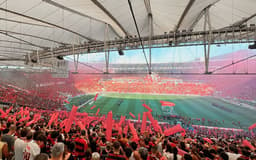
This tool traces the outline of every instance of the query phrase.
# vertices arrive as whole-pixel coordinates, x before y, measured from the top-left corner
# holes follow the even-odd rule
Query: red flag
[[[136,131],[132,122],[131,124],[129,120],[128,123],[130,129],[133,136],[133,141],[138,141],[139,139]]]
[[[251,130],[255,128],[256,127],[256,123],[253,124],[247,129]]]
[[[17,122],[21,122],[29,120],[31,118],[28,116],[23,118],[22,118]]]
[[[75,118],[76,113],[78,108],[77,106],[73,106],[69,117],[67,121],[66,120],[65,131],[67,133],[70,131],[71,127],[72,124]]]
[[[13,106],[12,106],[6,110],[6,114],[8,115],[9,113],[13,108]]]
[[[182,156],[186,155],[184,154],[189,154],[187,152],[179,148],[177,148],[178,150],[178,154]]]
[[[31,124],[35,123],[35,120],[33,120],[29,121],[27,124],[26,122],[26,126],[30,126]]]
[[[207,138],[203,138],[203,140],[211,144],[213,143],[211,139]]]
[[[96,115],[97,117],[100,111],[100,108],[99,107],[96,113]]]
[[[147,113],[148,112],[143,112],[142,122],[141,131],[142,135],[145,131],[146,127]]]
[[[167,106],[171,107],[175,106],[175,103],[170,102],[166,101],[160,101],[161,105],[163,106]]]
[[[127,134],[128,130],[128,126],[127,124],[124,128],[123,133]]]
[[[159,131],[158,122],[154,120],[153,116],[152,116],[151,112],[147,112],[147,116],[149,120],[150,120],[153,127],[155,131]]]
[[[179,132],[185,132],[185,128],[184,130],[180,125],[180,124],[177,125],[164,131],[165,136],[169,136]]]
[[[34,122],[38,121],[41,117],[41,114],[39,113],[37,114],[35,114],[33,118]]]
[[[51,126],[54,119],[55,119],[55,114],[57,113],[53,113],[49,121],[47,126]]]
[[[63,120],[60,124],[60,127],[63,128],[65,126],[66,122],[68,119]]]
[[[95,105],[90,108],[91,110],[95,108],[97,106]]]
[[[79,126],[81,130],[85,130],[85,125],[81,122],[83,121],[77,121],[77,125]]]
[[[134,118],[137,118],[130,112],[129,111],[130,116]]]
[[[146,112],[148,118],[151,122],[153,124],[154,123],[154,119],[151,113],[152,112]]]
[[[147,108],[149,112],[152,112],[152,110],[149,106],[144,103],[144,104],[141,105],[146,108],[146,110]]]
[[[176,147],[176,144],[171,142],[169,142],[170,146],[172,147]]]
[[[87,117],[88,115],[89,114],[85,112],[81,113],[78,112],[76,115],[76,116]]]
[[[122,135],[122,128],[120,127],[118,127],[118,134],[121,135]]]
[[[112,120],[113,114],[112,116],[112,111],[110,111],[107,116],[107,120],[106,121],[107,125],[106,128],[107,126],[106,131],[106,137],[107,141],[111,141],[112,135]]]
[[[125,116],[121,116],[118,126],[119,125],[120,128],[122,124],[125,120],[127,118]]]
[[[248,147],[252,150],[255,150],[254,146],[252,146],[250,142],[246,140],[243,140],[243,145]]]
[[[24,115],[23,111],[24,113],[23,108],[24,107],[21,107],[21,111],[19,113],[22,118]]]
[[[0,107],[1,118],[3,118],[7,117],[7,115]]]
[[[154,124],[157,129],[158,127],[157,131],[160,131],[161,135],[163,133],[162,130],[162,129],[157,120],[155,120],[155,124]]]
[[[98,96],[98,93],[97,93],[94,98],[94,101],[96,101]]]
[[[58,117],[57,113],[53,113],[49,121],[47,126],[51,126],[54,121],[55,121],[57,115],[57,117]]]
[[[64,100],[65,103],[69,104],[71,103],[67,100]]]

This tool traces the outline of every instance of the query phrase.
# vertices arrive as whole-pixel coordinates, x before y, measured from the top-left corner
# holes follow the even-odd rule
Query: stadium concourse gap
[[[180,116],[189,119],[194,124],[199,125],[213,126],[231,128],[238,128],[247,129],[256,119],[255,117],[256,113],[256,109],[245,108],[239,105],[232,104],[217,98],[210,96],[165,95],[139,94],[113,93],[105,93],[101,94],[95,102],[92,100],[95,94],[91,94],[74,97],[69,99],[70,104],[66,104],[67,109],[71,109],[72,105],[80,106],[79,112],[86,112],[90,114],[96,113],[98,108],[100,108],[99,114],[103,115],[107,115],[108,112],[112,110],[115,119],[119,119],[121,115],[125,115],[129,119],[133,119],[129,114],[129,112],[133,113],[136,117],[137,120],[138,116],[138,113],[140,113],[142,119],[142,113],[148,110],[142,106],[144,102],[151,107],[153,111],[152,114],[157,121],[162,121],[172,123],[178,123],[180,119],[170,116],[173,115]],[[167,109],[161,106],[160,100],[173,102],[177,105],[172,109]],[[90,108],[95,105],[97,106],[91,110]],[[203,117],[205,120],[203,125],[202,121]],[[89,102],[84,106],[80,105]],[[201,119],[199,121],[195,119]],[[163,118],[168,117],[170,118]]]

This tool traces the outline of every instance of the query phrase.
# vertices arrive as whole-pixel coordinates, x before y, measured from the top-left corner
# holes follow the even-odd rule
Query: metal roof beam
[[[205,13],[205,9],[203,9],[197,16],[195,20],[193,22],[188,28],[188,30],[190,30],[194,29],[194,28],[203,16]]]
[[[22,54],[15,52],[1,52],[0,50],[0,54],[3,55],[10,55],[21,56],[25,56],[27,54]]]
[[[87,17],[86,18],[94,20],[102,23],[106,23],[105,21],[98,19],[94,17],[92,17],[77,11],[73,9],[67,7],[63,5],[58,3],[51,0],[41,0],[46,3],[47,3],[56,7],[70,12],[81,16],[83,17]]]
[[[18,47],[4,46],[0,46],[0,48],[4,48],[15,49],[29,51],[34,51],[36,50],[29,49]]]
[[[77,11],[73,9],[67,7],[63,5],[58,3],[51,0],[42,0],[45,2],[49,4],[62,9],[78,15],[84,17],[97,21],[102,23],[109,24],[104,21],[90,16],[89,16],[83,13]],[[115,30],[111,27],[112,30],[119,36],[120,36]]]
[[[235,24],[230,25],[230,27],[238,27],[239,25],[239,27],[243,24],[247,22],[253,18],[256,17],[256,13],[255,13],[250,16],[241,20],[234,23]]]
[[[194,28],[197,24],[201,18],[202,18],[208,8],[209,10],[210,8],[211,7],[215,4],[221,0],[218,0],[213,3],[204,8],[197,16],[195,20],[193,22],[189,27],[188,30],[194,29]]]
[[[18,58],[0,58],[0,61],[24,61],[26,59]]]
[[[57,28],[61,29],[74,34],[85,39],[92,41],[96,41],[96,40],[83,35],[79,33],[64,27],[62,27],[58,25],[45,21],[44,20],[33,17],[20,13],[7,9],[1,7],[0,10],[16,15],[30,19],[36,21],[52,26],[56,27]]]
[[[17,56],[17,55],[13,55],[12,53],[11,55],[13,55],[13,56],[10,56],[10,54],[5,54],[5,53],[2,53],[0,52],[0,57],[7,57],[7,58],[18,58],[18,57],[24,57],[25,55],[19,55]],[[15,57],[14,57],[15,56]]]
[[[192,6],[194,4],[195,0],[190,0],[188,3],[181,16],[176,27],[175,26],[175,31],[178,31],[184,19]]]
[[[9,34],[8,33],[4,33],[0,32],[0,34],[2,34],[6,36],[10,37],[17,40],[24,42],[29,45],[35,47],[40,48],[46,50],[44,49],[49,49],[49,47],[41,46],[30,42],[17,37]]]
[[[115,24],[121,29],[125,36],[126,34],[126,36],[130,35],[118,21],[104,6],[99,2],[96,0],[91,0],[94,4],[102,10],[112,21],[114,21]],[[112,27],[111,24],[110,26]],[[119,33],[118,35],[120,36]]]
[[[209,31],[196,31],[190,32],[179,32],[177,33],[173,32],[169,32],[169,34],[157,35],[152,36],[152,48],[161,47],[168,47],[189,46],[202,45],[203,40],[202,37],[209,34]],[[211,31],[214,37],[213,44],[234,43],[246,43],[255,41],[255,37],[253,36],[256,32],[256,26],[251,26],[249,27],[242,28],[236,27],[237,28],[216,29]],[[123,48],[124,50],[137,49],[141,49],[140,41],[138,37],[131,38],[111,40],[106,42],[110,51],[115,51],[119,49],[120,45],[125,44],[130,47]],[[102,52],[105,50],[103,41],[96,43],[86,43],[79,45],[74,46],[74,51],[76,54],[81,53],[87,54],[91,53]],[[40,52],[40,58],[46,58],[46,57],[71,55],[73,48],[72,46],[61,47],[55,48],[51,51],[44,51]],[[149,36],[144,37],[140,37],[144,44],[148,44]],[[253,35],[248,38],[248,36],[243,39],[239,40],[241,33],[246,33],[246,35]],[[226,36],[236,32],[235,36]],[[176,41],[179,43],[175,45],[171,42]],[[147,48],[150,46],[146,45],[144,46]]]
[[[14,20],[6,18],[0,18],[0,20],[11,22],[16,23],[29,25],[42,27],[53,28],[54,28],[54,27],[47,25],[38,24],[34,23],[26,22]]]
[[[25,36],[31,37],[43,40],[52,42],[62,45],[69,45],[69,44],[62,42],[57,41],[42,37],[34,35],[24,33],[16,32],[5,30],[0,30],[0,33],[6,34],[7,33],[20,35]]]
[[[150,0],[144,0],[144,3],[148,14],[149,28],[149,74],[151,74],[152,68],[152,63],[151,52],[152,42],[153,30],[154,32],[153,25],[153,16],[151,8]]]
[[[3,53],[10,53],[12,54],[23,55],[31,53],[29,52],[20,51],[16,52],[18,51],[4,50],[0,50],[0,54],[1,53],[5,52]],[[19,54],[20,53],[22,54]]]
[[[4,42],[16,44],[24,45],[28,45],[29,44],[17,41],[3,40],[0,39],[0,42]]]

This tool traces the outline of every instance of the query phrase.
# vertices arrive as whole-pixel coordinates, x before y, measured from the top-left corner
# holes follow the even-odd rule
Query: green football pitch
[[[160,95],[138,94],[107,93],[98,96],[97,100],[93,101],[95,95],[84,95],[77,97],[71,98],[68,100],[72,103],[66,107],[70,109],[72,105],[80,106],[79,112],[96,113],[99,107],[100,109],[99,114],[103,115],[104,113],[105,115],[110,111],[112,111],[114,116],[118,117],[124,115],[130,119],[134,119],[128,114],[131,112],[138,118],[138,113],[140,113],[142,118],[142,113],[148,110],[142,106],[144,102],[153,109],[152,114],[157,120],[162,120],[161,115],[166,115],[171,114],[166,112],[164,107],[161,107],[160,100],[172,102],[176,104],[173,109],[173,113],[180,116],[185,117],[196,119],[197,118],[205,118],[206,122],[205,125],[208,125],[207,120],[216,121],[222,122],[214,125],[220,127],[238,128],[238,120],[242,128],[246,129],[252,124],[256,122],[256,109],[245,108],[238,105],[231,104],[216,98],[208,96],[201,97],[199,96],[193,96],[171,95]],[[195,122],[195,124],[201,125],[202,122]],[[95,105],[96,107],[91,110],[90,108]],[[234,121],[236,124],[235,126],[233,123]]]

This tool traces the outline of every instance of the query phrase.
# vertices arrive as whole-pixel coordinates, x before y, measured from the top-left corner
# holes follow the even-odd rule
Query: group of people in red
[[[1,131],[0,152],[0,159],[31,160],[124,160],[207,160],[251,160],[256,159],[256,140],[254,136],[249,137],[244,135],[235,136],[229,135],[225,138],[221,134],[208,136],[206,132],[195,132],[184,129],[178,126],[174,126],[175,130],[171,128],[166,130],[160,125],[154,126],[148,131],[147,129],[142,132],[143,125],[139,124],[134,125],[122,119],[121,132],[117,127],[109,128],[108,124],[109,119],[100,118],[91,120],[87,125],[81,126],[81,123],[73,123],[75,114],[69,113],[66,115],[72,118],[70,129],[66,130],[69,124],[62,125],[63,118],[61,115],[53,114],[47,111],[16,107],[8,108],[1,109],[0,126]],[[121,122],[112,122],[117,124]],[[161,128],[156,129],[158,126]]]
[[[128,93],[126,92],[133,93],[148,93],[171,94],[179,94],[184,95],[188,94],[193,95],[211,95],[213,92],[213,88],[207,84],[183,82],[182,80],[176,80],[165,78],[167,79],[160,79],[156,81],[153,80],[148,78],[136,77],[127,77],[123,78],[115,78],[107,80],[101,80],[101,81],[97,79],[92,80],[84,79],[80,80],[75,83],[76,88],[85,92],[101,92],[103,87],[106,92]]]

